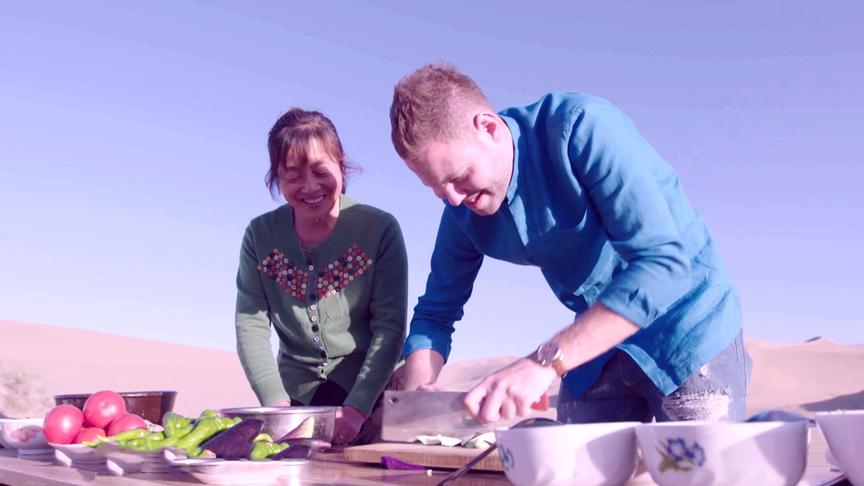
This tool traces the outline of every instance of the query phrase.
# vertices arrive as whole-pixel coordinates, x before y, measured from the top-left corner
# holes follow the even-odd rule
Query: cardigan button
[[[316,324],[317,325],[313,325],[311,329],[312,329],[312,331],[317,333],[319,330],[320,329],[318,325]]]

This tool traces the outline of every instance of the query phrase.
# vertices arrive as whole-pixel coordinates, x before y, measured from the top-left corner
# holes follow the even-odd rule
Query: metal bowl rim
[[[315,415],[335,413],[339,408],[335,406],[289,406],[287,407],[243,407],[219,409],[220,412],[227,415],[267,415],[271,416],[304,414],[309,415]]]
[[[162,395],[177,395],[178,392],[173,390],[154,390],[152,391],[143,391],[121,392],[116,392],[120,395],[124,397],[153,396]],[[91,393],[74,393],[54,395],[54,400],[63,399],[86,398],[97,392]]]

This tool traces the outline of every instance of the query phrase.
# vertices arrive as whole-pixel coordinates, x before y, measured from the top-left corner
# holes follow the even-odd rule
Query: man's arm
[[[440,223],[425,293],[418,299],[403,352],[407,359],[405,365],[397,371],[394,381],[396,389],[414,390],[424,385],[433,385],[450,353],[454,323],[462,318],[464,305],[470,297],[474,281],[482,263],[483,255],[475,247],[453,220],[449,210],[445,209]]]
[[[597,101],[575,114],[573,129],[570,135],[568,153],[573,173],[587,192],[602,221],[604,229],[613,247],[629,264],[604,288],[595,304],[553,338],[563,353],[563,368],[572,369],[600,355],[650,324],[685,292],[689,284],[689,262],[659,177],[668,177],[667,186],[678,185],[671,170],[659,176],[654,171],[662,170],[665,164],[624,114],[610,104]],[[465,407],[481,421],[494,421],[528,413],[530,406],[546,391],[556,375],[554,368],[541,366],[527,356],[490,375],[467,394],[464,400]]]
[[[559,347],[563,354],[562,364],[565,369],[572,369],[597,357],[636,333],[640,328],[625,318],[598,302],[581,314],[571,324],[555,335],[552,339]]]
[[[573,173],[586,191],[598,213],[611,245],[629,265],[607,284],[597,299],[605,306],[640,328],[648,326],[686,292],[689,285],[690,262],[670,206],[676,201],[668,191],[678,191],[678,178],[624,114],[611,104],[598,101],[589,104],[576,114],[568,148],[568,153]]]
[[[414,390],[428,388],[434,388],[441,371],[445,362],[443,355],[433,349],[418,349],[408,356],[404,365],[395,372],[392,387],[399,390]]]

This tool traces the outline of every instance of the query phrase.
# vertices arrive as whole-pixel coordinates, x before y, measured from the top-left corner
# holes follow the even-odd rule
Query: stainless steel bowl
[[[296,431],[301,432],[297,438],[304,438],[320,440],[332,444],[336,412],[339,407],[325,406],[290,406],[288,407],[251,407],[223,409],[219,411],[229,417],[239,417],[243,419],[253,418],[262,420],[264,424],[263,432],[269,434],[276,442],[284,438],[289,432]],[[303,431],[297,431],[302,424]]]

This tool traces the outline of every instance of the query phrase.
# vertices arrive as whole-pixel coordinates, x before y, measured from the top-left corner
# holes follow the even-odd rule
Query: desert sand
[[[202,409],[258,405],[257,400],[248,385],[236,353],[55,326],[0,320],[0,413],[13,417],[42,416],[53,404],[53,395],[67,393],[89,393],[104,389],[120,391],[160,390],[178,390],[175,412],[196,416]],[[777,344],[748,340],[746,346],[753,359],[753,372],[748,407],[750,412],[778,408],[809,415],[821,410],[864,409],[864,345],[846,345],[818,338],[799,344]],[[511,362],[515,358],[504,356],[451,363],[446,366],[439,382],[446,390],[466,390],[488,373]],[[557,394],[557,383],[551,390]]]

